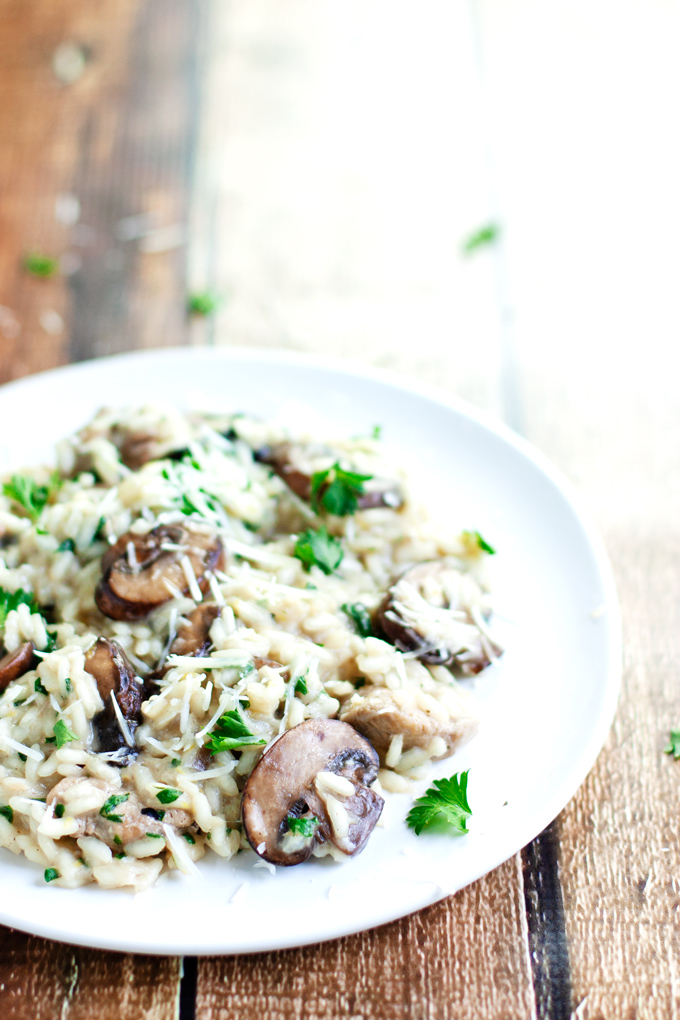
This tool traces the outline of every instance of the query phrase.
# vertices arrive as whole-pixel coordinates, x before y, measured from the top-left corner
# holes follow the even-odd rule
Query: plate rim
[[[309,367],[380,384],[424,399],[474,422],[512,447],[535,466],[550,482],[570,508],[580,525],[604,591],[607,608],[608,638],[606,645],[607,670],[602,685],[602,706],[585,746],[572,764],[566,779],[562,779],[536,812],[527,845],[565,808],[580,788],[593,767],[612,726],[620,693],[623,662],[621,611],[612,566],[603,540],[579,492],[563,472],[539,449],[495,415],[436,385],[411,378],[400,372],[337,356],[272,347],[252,347],[240,345],[194,347],[186,345],[122,352],[48,369],[0,385],[0,414],[5,395],[56,381],[61,377],[101,371],[108,363],[187,360],[270,364],[277,362],[292,366]],[[0,908],[0,923],[42,937],[69,944],[112,951],[164,956],[171,955],[237,955],[282,950],[329,941],[376,928],[424,909],[472,884],[501,865],[502,861],[492,868],[482,867],[454,889],[439,889],[414,910],[406,913],[399,907],[371,925],[341,924],[332,934],[321,937],[278,939],[242,950],[178,942],[154,946],[145,941],[126,940],[124,945],[117,940],[72,934],[47,922],[28,923]],[[515,850],[503,860],[508,860],[520,851]]]

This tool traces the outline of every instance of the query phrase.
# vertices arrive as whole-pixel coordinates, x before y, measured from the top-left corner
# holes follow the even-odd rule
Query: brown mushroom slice
[[[319,843],[330,842],[349,857],[361,851],[379,818],[383,807],[383,799],[369,787],[377,777],[379,758],[371,744],[350,726],[338,720],[310,719],[288,730],[265,751],[248,779],[243,793],[242,816],[246,837],[257,854],[271,863],[288,866],[305,861]],[[290,818],[309,818],[312,833],[293,839],[289,822]],[[339,786],[344,791],[337,796],[332,790]]]
[[[116,642],[100,637],[85,657],[85,670],[94,677],[105,708],[93,720],[99,739],[99,751],[115,751],[125,747],[134,747],[134,732],[142,720],[141,707],[144,697],[144,690],[137,680],[134,669],[122,649]],[[122,725],[114,704],[114,698],[125,725]]]
[[[99,800],[105,804],[110,796],[120,796],[124,798],[111,806],[111,810],[102,815],[99,807],[91,808],[77,818],[78,829],[70,835],[95,836],[116,851],[149,835],[164,836],[163,825],[168,825],[179,833],[196,828],[193,817],[188,811],[173,808],[161,811],[143,806],[136,792],[128,788],[121,788],[101,779],[80,775],[63,778],[47,795],[46,804],[48,809],[54,804],[67,802],[80,793],[87,795],[95,791],[100,792]]]
[[[445,746],[441,753],[433,755],[434,760],[448,757],[460,746],[472,738],[478,730],[479,716],[473,699],[466,691],[447,689],[445,699],[441,704],[447,711],[436,716],[419,707],[415,697],[410,697],[407,689],[402,688],[395,692],[383,687],[375,686],[363,690],[349,700],[341,710],[342,719],[350,724],[366,737],[381,755],[386,755],[394,736],[402,736],[402,751],[414,748],[427,748],[436,737],[441,738]]]
[[[36,660],[34,653],[36,648],[33,642],[25,642],[14,651],[6,654],[0,660],[0,691],[6,689],[11,682],[17,679],[34,667]]]
[[[376,626],[383,637],[402,652],[416,652],[418,660],[431,665],[444,665],[464,676],[477,674],[502,653],[502,649],[487,631],[485,616],[488,611],[481,588],[469,574],[464,574],[443,562],[425,562],[407,570],[388,591],[376,614]]]
[[[128,621],[140,619],[173,597],[176,592],[187,595],[190,588],[182,563],[183,556],[187,557],[201,592],[205,593],[210,585],[205,573],[222,567],[224,560],[224,551],[220,538],[210,529],[163,524],[144,535],[127,532],[102,557],[102,577],[95,592],[95,600],[100,610],[109,618]]]
[[[178,632],[169,649],[169,654],[174,655],[200,657],[207,654],[211,646],[209,632],[213,622],[219,616],[220,608],[215,602],[199,604],[188,617],[182,619],[179,624]],[[148,684],[152,684],[163,677],[170,667],[163,663],[148,677]]]
[[[305,467],[311,456],[324,455],[333,456],[333,452],[325,448],[304,448],[289,442],[284,442],[271,447],[265,447],[256,452],[255,456],[258,461],[268,464],[300,499],[306,502],[311,502],[312,494],[312,476]],[[386,507],[397,509],[403,505],[404,497],[398,485],[390,480],[374,477],[364,484],[365,488],[363,493],[357,495],[357,509],[364,510]],[[318,495],[322,497],[324,489],[323,485]]]

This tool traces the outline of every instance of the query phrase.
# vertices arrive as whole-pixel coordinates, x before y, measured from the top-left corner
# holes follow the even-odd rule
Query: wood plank
[[[109,953],[67,946],[0,927],[0,1012],[4,1020],[53,1020],[57,1017],[67,1020],[140,1020],[175,1020],[179,978],[179,963],[178,959]]]
[[[601,528],[614,565],[623,610],[625,647],[623,691],[615,725],[592,773],[559,820],[559,873],[564,903],[574,1007],[580,1020],[645,1017],[654,1020],[678,1016],[680,993],[678,968],[680,827],[677,810],[680,770],[663,752],[669,729],[680,722],[678,610],[680,606],[680,494],[678,456],[680,413],[677,394],[679,313],[674,282],[680,271],[678,251],[680,150],[663,126],[675,118],[674,103],[680,87],[677,59],[677,7],[660,2],[635,0],[626,5],[559,2],[548,6],[528,0],[509,5],[493,0],[479,0],[493,129],[494,158],[506,219],[507,248],[512,279],[513,353],[519,370],[526,432],[575,482]]]
[[[518,856],[458,895],[393,924],[319,946],[257,956],[208,959],[200,962],[196,1020],[239,1020],[246,1015],[278,1020],[450,1020],[466,1017],[525,1020],[534,1015],[529,962],[526,951],[524,910]]]
[[[192,142],[188,112],[194,99],[191,83],[197,44],[199,5],[153,0],[49,0],[0,0],[0,79],[4,101],[0,109],[3,159],[0,163],[0,336],[0,381],[94,354],[182,339],[184,335],[184,257],[181,245],[164,251],[142,253],[138,240],[126,242],[113,235],[118,216],[157,211],[159,228],[183,217]],[[115,1020],[169,1020],[177,1016],[181,962],[70,947],[0,928],[0,1012],[5,1020]],[[69,40],[88,54],[82,75],[68,85],[55,76],[52,62],[56,48]],[[68,259],[72,273],[45,279],[30,277],[21,266],[22,256],[31,249]],[[59,195],[75,196],[81,203],[81,219],[73,226],[54,214]]]
[[[467,3],[436,2],[419,11],[420,31],[414,33],[412,6],[353,0],[338,9],[309,0],[240,0],[213,8],[192,211],[189,277],[191,289],[213,288],[226,299],[214,320],[193,325],[193,341],[281,346],[353,357],[435,382],[494,410],[502,409],[502,361],[494,263],[485,252],[470,260],[460,255],[463,238],[493,216],[486,173],[474,38]],[[244,958],[198,961],[197,1019],[208,1020],[247,1016],[323,1018],[530,1017],[534,1012],[520,857],[456,897],[388,927],[317,947]]]

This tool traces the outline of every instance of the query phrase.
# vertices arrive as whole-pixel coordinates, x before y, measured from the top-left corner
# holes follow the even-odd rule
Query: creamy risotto
[[[263,867],[294,865],[326,854],[343,861],[361,850],[380,816],[385,795],[406,790],[477,731],[476,705],[461,680],[486,668],[502,652],[491,633],[486,566],[493,549],[476,531],[451,532],[434,523],[409,491],[408,464],[398,464],[377,436],[321,441],[245,415],[207,416],[149,407],[100,412],[79,434],[58,444],[56,468],[29,469],[5,479],[0,503],[0,626],[5,655],[0,662],[0,846],[29,858],[57,885],[147,888],[166,867],[190,874],[209,851],[225,859],[252,848]]]

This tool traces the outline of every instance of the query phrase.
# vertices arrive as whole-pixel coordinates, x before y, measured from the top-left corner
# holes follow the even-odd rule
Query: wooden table
[[[666,1],[427,0],[0,0],[0,373],[3,381],[70,361],[137,348],[185,344],[253,344],[339,353],[429,380],[497,413],[549,455],[574,481],[604,534],[617,573],[625,624],[625,671],[620,711],[595,769],[556,822],[519,855],[457,896],[390,926],[317,947],[258,956],[199,960],[126,956],[63,946],[6,929],[0,932],[0,1016],[36,1020],[217,1018],[435,1020],[470,1018],[671,1018],[680,1010],[679,907],[680,764],[663,754],[669,728],[680,723],[680,511],[678,347],[678,3]],[[224,296],[216,316],[188,320],[186,294],[208,289]],[[61,257],[61,273],[42,280],[21,269],[27,250]],[[462,240],[488,221],[501,224],[500,241],[463,257]]]

